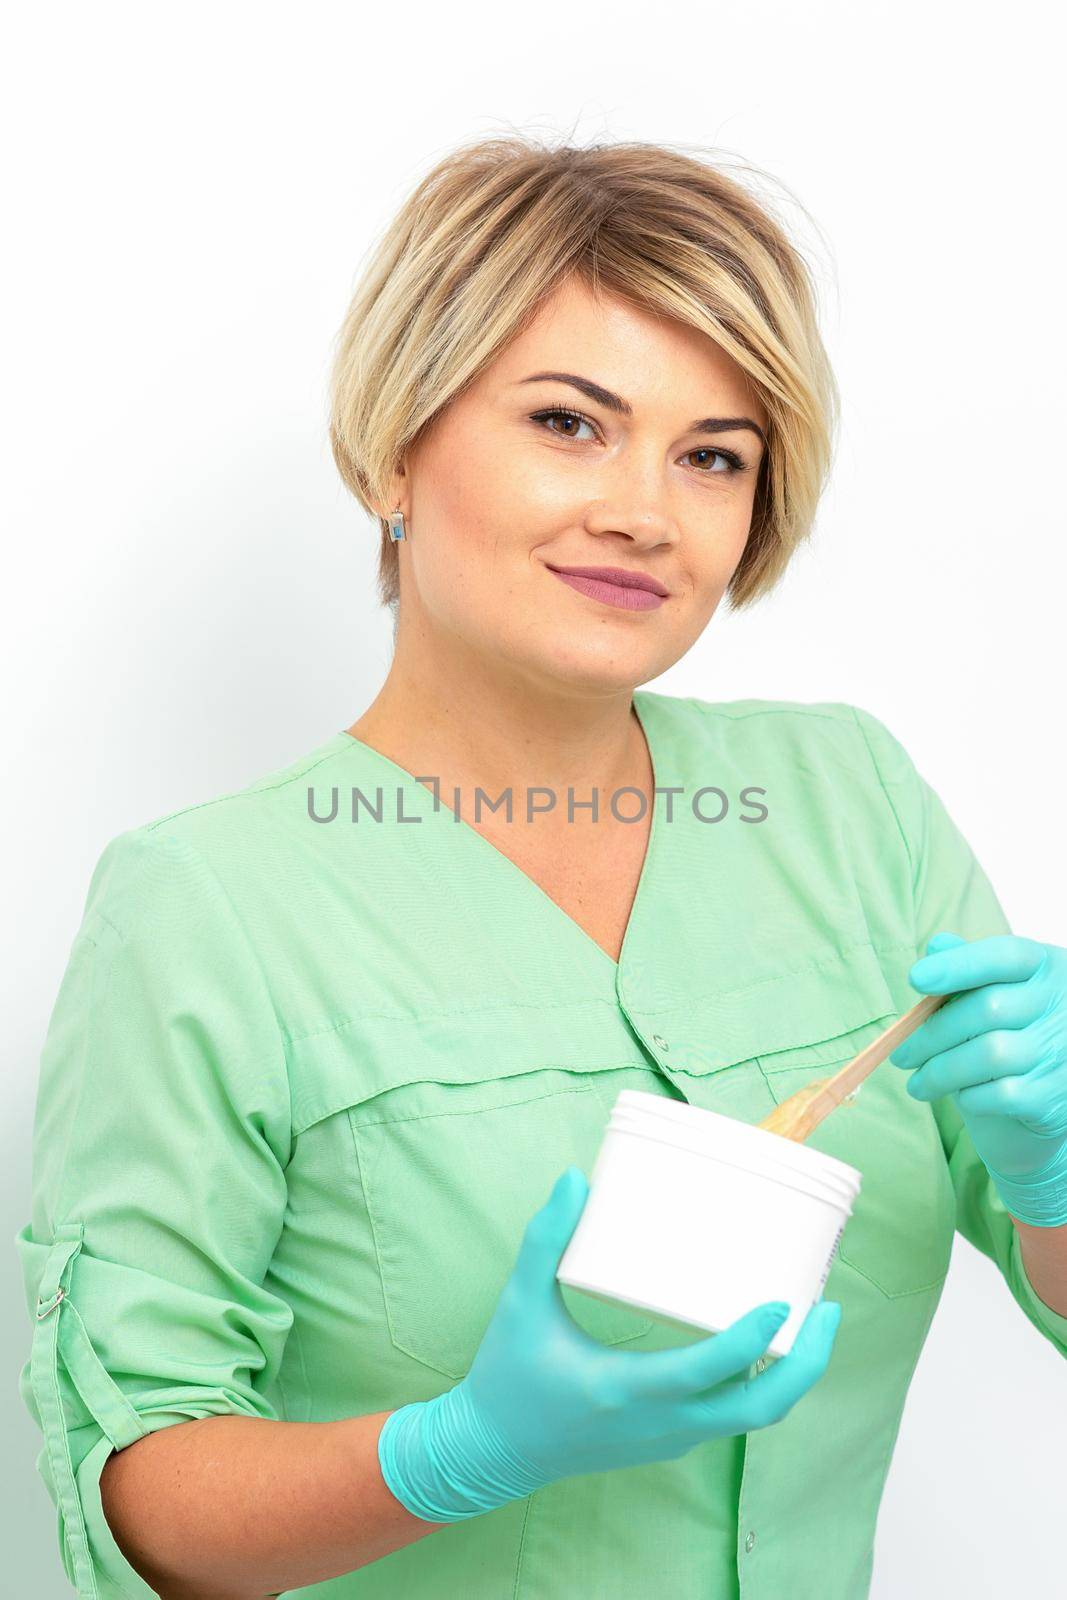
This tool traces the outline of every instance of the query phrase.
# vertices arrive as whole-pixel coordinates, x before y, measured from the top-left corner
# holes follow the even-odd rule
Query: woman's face
[[[710,620],[742,555],[750,525],[767,419],[741,370],[707,337],[681,323],[660,319],[615,296],[597,298],[578,280],[570,280],[467,390],[446,406],[414,449],[397,484],[411,536],[398,544],[401,591],[399,652],[410,622],[421,649],[438,643],[474,652],[492,668],[509,668],[543,687],[617,691],[654,679],[685,654]],[[658,605],[627,609],[566,583],[552,569],[575,566],[644,572],[668,592]],[[572,374],[605,392],[592,396],[570,382],[535,375]],[[579,418],[549,414],[559,406],[582,413]]]

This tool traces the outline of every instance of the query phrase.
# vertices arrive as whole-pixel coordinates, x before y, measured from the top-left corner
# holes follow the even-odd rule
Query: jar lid
[[[749,1157],[759,1165],[769,1163],[812,1178],[838,1182],[852,1198],[858,1193],[862,1174],[849,1164],[803,1143],[783,1137],[768,1130],[710,1110],[643,1091],[626,1089],[618,1092],[616,1108],[643,1118],[651,1116],[679,1131],[690,1147],[711,1155],[732,1151],[735,1156]]]

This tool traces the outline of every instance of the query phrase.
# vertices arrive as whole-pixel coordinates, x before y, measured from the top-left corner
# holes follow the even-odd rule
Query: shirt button
[[[757,1360],[755,1364],[756,1372],[761,1374],[766,1369],[767,1363],[766,1358],[761,1356]]]
[[[745,1548],[746,1552],[751,1553],[756,1540],[756,1535],[754,1531],[750,1531],[747,1536],[745,1542]]]
[[[653,1040],[657,1047],[663,1050],[667,1050],[670,1048],[668,1042],[658,1034],[653,1034]]]

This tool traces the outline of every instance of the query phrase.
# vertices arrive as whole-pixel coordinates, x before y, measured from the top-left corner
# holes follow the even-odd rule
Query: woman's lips
[[[638,610],[648,610],[658,608],[665,598],[645,588],[626,586],[574,574],[561,572],[549,568],[558,579],[597,601],[623,609]]]

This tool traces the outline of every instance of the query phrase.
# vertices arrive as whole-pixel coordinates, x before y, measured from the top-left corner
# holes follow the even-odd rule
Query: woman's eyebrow
[[[561,382],[574,387],[595,402],[616,413],[625,416],[632,416],[633,408],[626,400],[589,379],[577,375],[559,372],[545,371],[528,376],[519,382],[552,381]],[[706,417],[692,422],[684,432],[715,432],[748,429],[756,433],[766,446],[767,441],[762,429],[751,419],[746,417]]]

